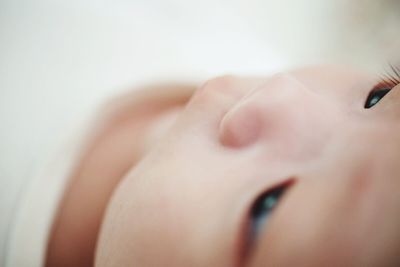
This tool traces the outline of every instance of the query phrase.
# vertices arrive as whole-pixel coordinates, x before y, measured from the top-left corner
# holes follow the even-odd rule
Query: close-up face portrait
[[[297,1],[249,0],[226,1],[220,0],[109,0],[0,0],[0,267],[13,267],[400,267],[400,49],[400,0],[301,0]]]
[[[96,253],[96,266],[398,266],[400,241],[400,197],[398,193],[400,166],[400,115],[397,68],[393,68],[394,73],[382,80],[376,76],[360,73],[344,67],[319,66],[303,68],[267,77],[242,77],[226,76],[210,80],[196,90],[167,133],[141,162],[123,178],[115,191],[105,217]]]

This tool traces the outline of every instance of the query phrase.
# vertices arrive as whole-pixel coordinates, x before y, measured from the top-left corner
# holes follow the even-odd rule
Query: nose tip
[[[295,123],[295,113],[298,113],[302,105],[308,105],[304,98],[304,94],[310,94],[303,84],[289,74],[279,74],[272,77],[248,95],[244,97],[232,108],[227,113],[223,118],[220,124],[219,135],[220,141],[224,146],[239,147],[248,146],[255,142],[261,138],[266,138],[275,134],[282,134],[281,130],[290,131],[290,127],[294,127]]]
[[[252,105],[243,104],[237,106],[232,110],[225,115],[221,122],[220,127],[220,140],[222,144],[226,146],[237,147],[242,147],[250,144],[257,140],[262,130],[262,119],[260,116],[261,112],[257,110],[257,107]]]

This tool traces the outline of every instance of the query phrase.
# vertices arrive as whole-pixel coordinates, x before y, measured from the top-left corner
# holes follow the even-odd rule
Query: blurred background
[[[92,0],[0,0],[0,254],[6,251],[9,231],[20,200],[31,180],[60,147],[60,143],[72,133],[75,127],[102,103],[111,97],[144,84],[167,81],[198,82],[213,76],[224,74],[267,74],[306,64],[331,63],[348,64],[370,71],[380,71],[387,60],[393,61],[400,48],[400,41],[398,36],[400,7],[397,0],[204,0],[116,0],[112,1]]]

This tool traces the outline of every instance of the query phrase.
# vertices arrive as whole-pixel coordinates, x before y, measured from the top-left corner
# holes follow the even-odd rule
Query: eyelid
[[[371,92],[372,92],[384,89],[392,89],[400,84],[400,81],[397,82],[393,80],[385,80],[385,78],[382,78],[381,81],[380,81],[372,88]]]
[[[385,96],[389,93],[395,88],[400,85],[400,67],[396,67],[390,64],[390,70],[386,70],[380,77],[380,78],[372,88],[364,101],[364,109],[371,109],[385,98]]]
[[[372,93],[374,90],[378,90],[388,88],[392,89],[400,84],[400,65],[398,66],[392,65],[394,64],[389,64],[389,71],[387,68],[385,71],[380,77],[380,81],[375,85],[371,91]]]

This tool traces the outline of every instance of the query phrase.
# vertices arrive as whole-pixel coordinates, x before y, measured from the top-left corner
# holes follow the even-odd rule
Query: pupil
[[[383,88],[385,89],[374,90],[370,93],[368,97],[364,106],[364,108],[368,109],[372,107],[380,101],[391,89],[389,88]]]

